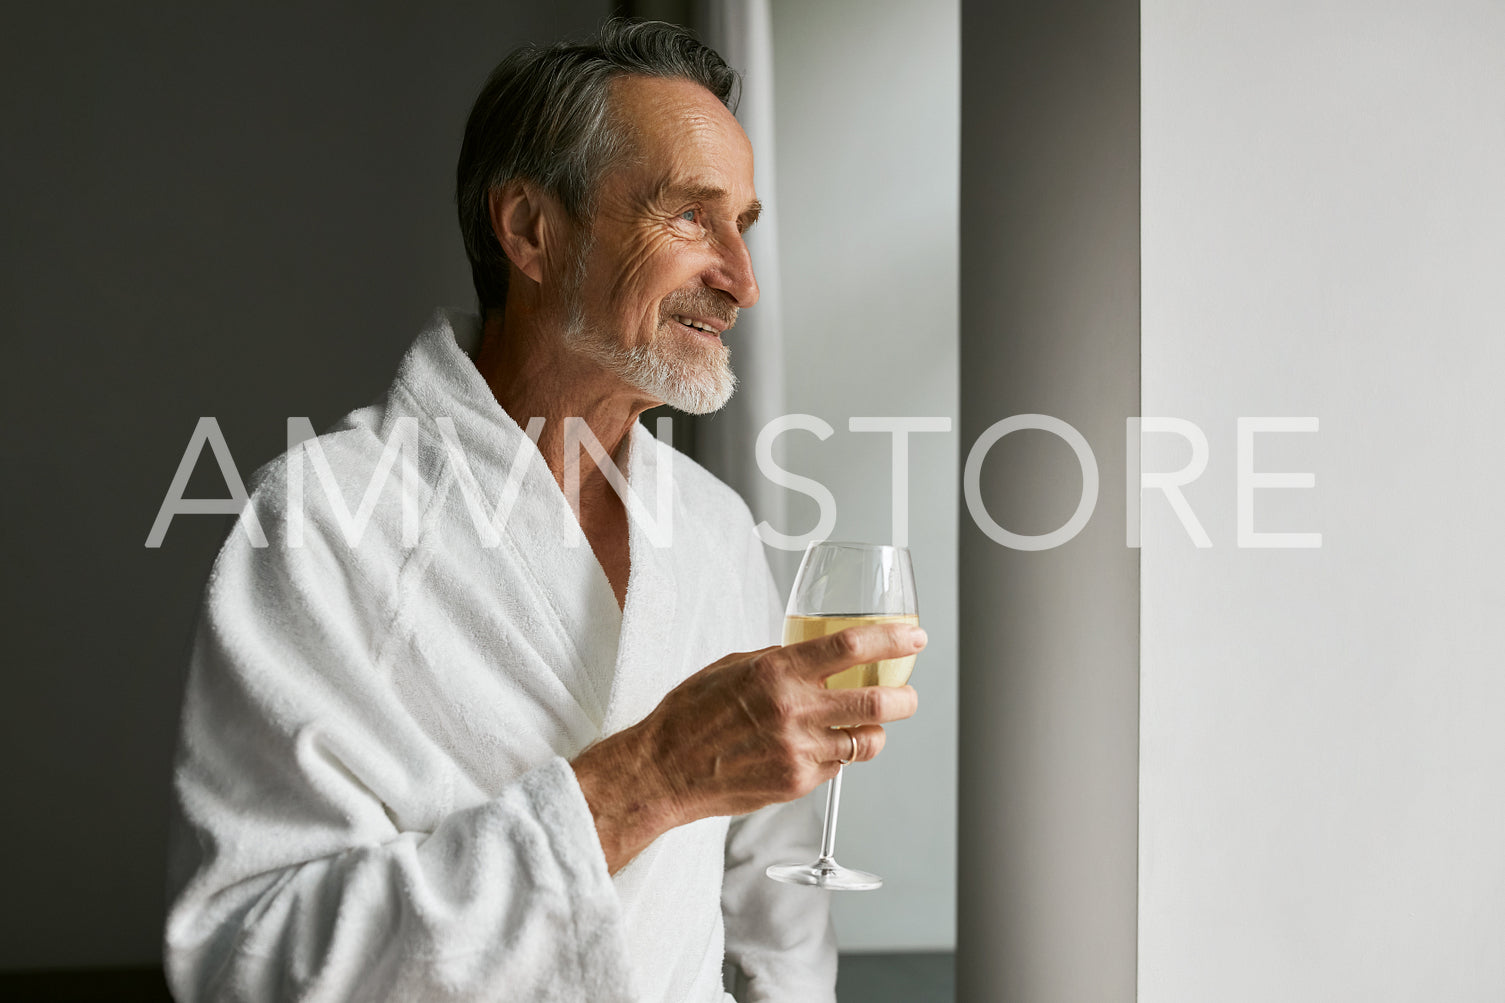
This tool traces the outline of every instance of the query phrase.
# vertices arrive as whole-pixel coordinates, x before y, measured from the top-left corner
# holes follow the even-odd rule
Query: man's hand
[[[645,720],[584,750],[572,764],[596,823],[610,872],[614,874],[661,833],[700,818],[747,813],[768,804],[796,799],[831,777],[856,744],[854,761],[874,759],[886,742],[882,723],[912,716],[917,707],[917,693],[909,686],[826,690],[824,679],[856,664],[911,656],[926,645],[925,631],[912,625],[890,623],[860,626],[792,645],[729,655],[694,674],[669,693]]]

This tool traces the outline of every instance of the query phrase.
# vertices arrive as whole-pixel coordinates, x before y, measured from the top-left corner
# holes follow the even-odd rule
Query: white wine
[[[864,624],[899,623],[918,625],[918,616],[911,614],[876,614],[863,616],[845,615],[787,616],[784,627],[783,644],[787,645],[829,635],[848,628]],[[844,689],[875,685],[890,686],[902,686],[909,680],[917,656],[911,655],[905,657],[858,664],[828,677],[825,684],[828,689]]]

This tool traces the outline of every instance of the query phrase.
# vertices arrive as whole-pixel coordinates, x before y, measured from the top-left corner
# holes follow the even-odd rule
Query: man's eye
[[[690,209],[680,213],[680,218],[692,222],[696,221],[698,215],[698,211],[694,209]]]

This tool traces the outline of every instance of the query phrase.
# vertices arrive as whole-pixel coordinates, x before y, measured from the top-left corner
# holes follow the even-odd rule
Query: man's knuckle
[[[791,731],[799,714],[799,706],[794,694],[782,687],[769,694],[768,701],[770,715],[774,728],[783,734]],[[780,736],[787,737],[787,733]]]
[[[797,752],[799,745],[799,737],[795,726],[785,722],[774,728],[769,736],[770,742],[768,754],[776,769],[783,770],[798,762]]]
[[[794,778],[795,782],[788,793],[793,797],[803,796],[827,778],[826,772],[828,764],[807,759],[801,765]]]
[[[775,763],[773,773],[775,789],[782,794],[786,794],[798,791],[803,776],[804,764],[799,757],[792,754],[780,757]]]
[[[750,675],[756,680],[765,684],[783,674],[789,657],[780,650],[776,650],[759,655],[750,661],[749,665]]]
[[[856,656],[860,649],[860,642],[856,633],[849,629],[835,634],[831,643],[834,652],[837,656],[845,658]]]

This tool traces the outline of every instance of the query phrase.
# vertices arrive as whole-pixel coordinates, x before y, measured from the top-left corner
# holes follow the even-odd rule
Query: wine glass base
[[[878,875],[863,871],[843,867],[832,860],[820,860],[812,864],[790,864],[769,866],[765,872],[769,878],[787,883],[837,890],[850,891],[874,890],[882,887],[883,879]]]

